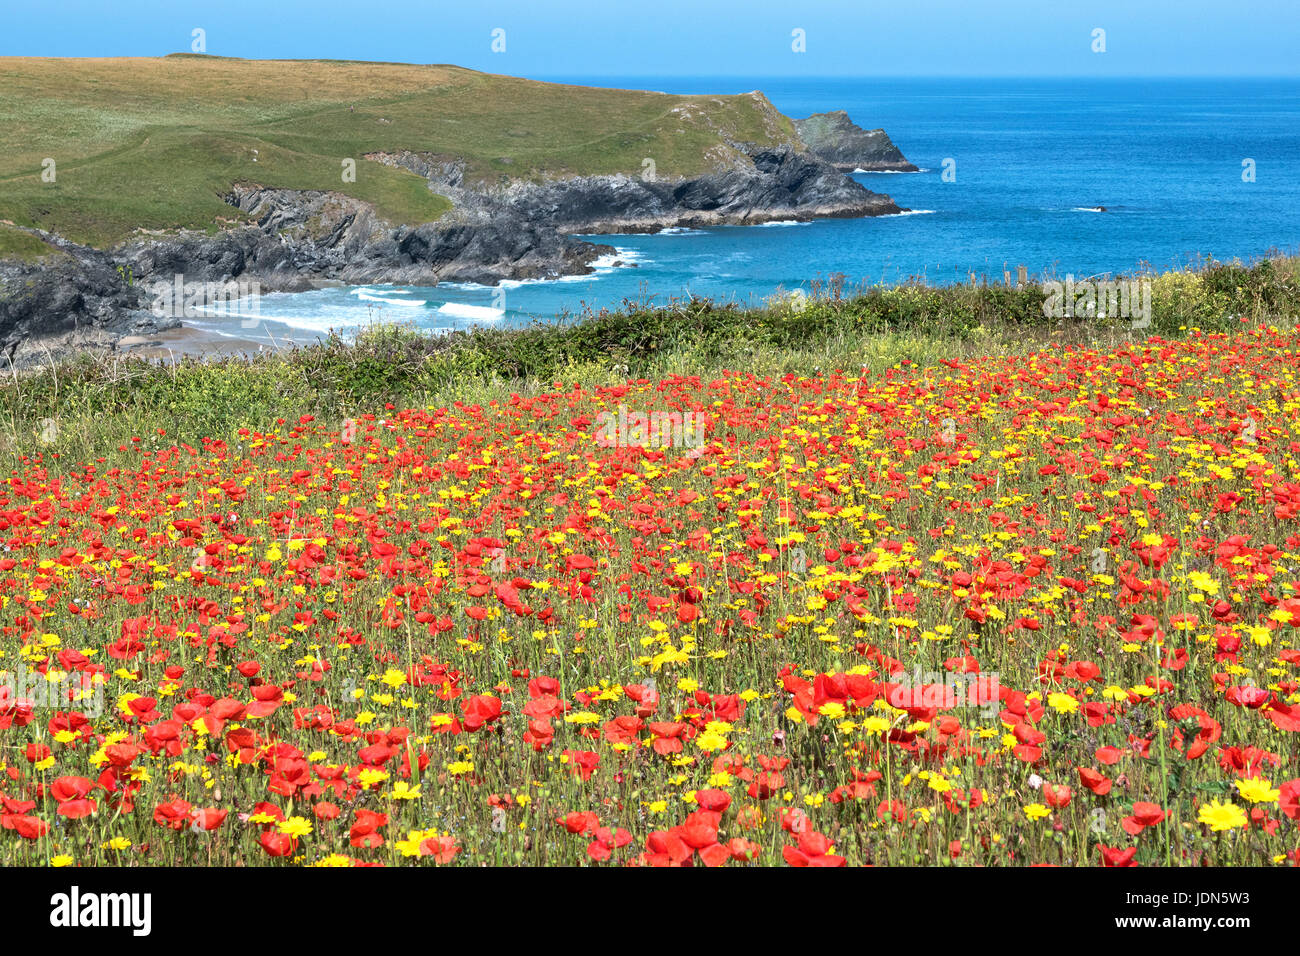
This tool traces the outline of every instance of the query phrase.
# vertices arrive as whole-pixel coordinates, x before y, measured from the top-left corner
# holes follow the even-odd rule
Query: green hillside
[[[438,219],[451,205],[415,174],[363,159],[366,153],[406,150],[465,160],[471,183],[603,173],[641,174],[643,158],[653,158],[659,176],[688,176],[703,173],[734,154],[727,142],[794,143],[793,125],[760,96],[683,96],[549,84],[451,67],[328,61],[256,61],[175,54],[164,58],[58,59],[0,57],[0,219],[103,246],[129,237],[138,230],[217,229],[238,220],[239,213],[219,198],[237,181],[286,188],[336,190],[372,203],[390,222],[411,224]],[[356,159],[356,182],[343,182],[342,160]],[[55,182],[42,181],[42,162],[55,160]]]

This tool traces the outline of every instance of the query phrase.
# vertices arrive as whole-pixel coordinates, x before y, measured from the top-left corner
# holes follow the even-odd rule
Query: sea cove
[[[787,115],[802,116],[843,107],[860,127],[882,127],[920,172],[851,174],[870,189],[886,192],[909,213],[889,216],[663,230],[658,233],[586,237],[617,246],[590,275],[500,284],[442,283],[437,288],[393,285],[325,289],[263,299],[261,314],[272,334],[307,336],[382,320],[410,322],[424,328],[460,328],[484,323],[511,325],[647,300],[662,305],[692,295],[751,303],[842,273],[848,286],[922,278],[931,283],[967,283],[971,272],[995,282],[1022,263],[1033,276],[1109,277],[1194,264],[1201,257],[1252,259],[1273,248],[1294,249],[1300,240],[1300,84],[1293,80],[824,80],[630,77],[584,81],[683,93],[760,88]],[[1242,181],[1242,158],[1256,160],[1256,181]],[[955,159],[956,181],[942,181],[943,161]],[[204,329],[223,330],[227,325],[199,321]]]

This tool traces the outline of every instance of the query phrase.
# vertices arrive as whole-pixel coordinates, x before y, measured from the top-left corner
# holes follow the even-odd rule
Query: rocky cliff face
[[[43,237],[59,247],[62,252],[38,263],[0,262],[0,351],[13,366],[22,367],[72,352],[112,346],[123,335],[150,334],[179,325],[179,320],[151,315],[143,289],[124,271],[118,271],[119,262],[108,254],[42,233]]]
[[[577,177],[541,183],[518,182],[477,192],[464,188],[460,166],[438,162],[438,158],[414,153],[372,154],[370,159],[409,169],[429,178],[434,189],[454,200],[459,218],[473,222],[491,221],[504,217],[572,234],[650,232],[669,227],[759,223],[779,220],[882,215],[901,211],[888,196],[871,192],[811,153],[784,146],[770,149],[739,148],[744,160],[697,178],[672,180],[621,175]]]
[[[543,278],[591,272],[591,261],[615,249],[574,238],[573,233],[648,232],[668,227],[882,215],[901,211],[888,196],[871,192],[842,174],[828,158],[788,145],[769,149],[731,143],[734,158],[713,172],[693,179],[662,180],[619,176],[594,176],[475,189],[465,186],[462,166],[454,159],[410,152],[373,154],[366,158],[410,169],[429,180],[430,188],[451,198],[455,209],[437,222],[409,226],[387,223],[364,201],[333,192],[272,189],[249,183],[236,185],[226,199],[249,223],[217,234],[187,233],[130,241],[106,253],[47,236],[64,254],[38,264],[0,263],[0,348],[17,364],[42,360],[46,350],[64,352],[113,343],[121,335],[150,333],[179,324],[179,320],[151,314],[149,288],[180,275],[184,282],[256,281],[263,291],[294,291],[325,281],[435,285],[440,281],[472,281],[491,285],[503,279]]]
[[[492,284],[506,278],[536,278],[585,273],[591,260],[614,249],[570,238],[543,224],[505,216],[471,221],[455,216],[417,226],[394,226],[377,217],[371,205],[337,193],[268,189],[245,183],[237,186],[225,200],[247,215],[254,225],[216,237],[190,237],[129,247],[124,251],[139,276],[168,276],[178,270],[202,280],[249,274],[269,290],[290,291],[309,287],[319,278],[358,284],[378,281],[435,286],[440,281],[471,281]]]
[[[916,172],[918,168],[908,161],[890,139],[883,129],[866,130],[854,125],[845,111],[840,110],[793,120],[799,136],[814,154],[841,170]]]

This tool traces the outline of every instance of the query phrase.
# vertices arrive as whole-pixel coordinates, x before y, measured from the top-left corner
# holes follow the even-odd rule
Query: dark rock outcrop
[[[434,223],[395,227],[379,218],[369,204],[338,193],[273,189],[241,183],[226,198],[255,224],[214,237],[190,236],[138,245],[124,250],[137,275],[167,277],[177,271],[200,280],[245,276],[257,279],[265,290],[288,291],[309,288],[320,278],[358,284],[378,281],[431,286],[441,281],[473,281],[491,285],[505,278],[556,277],[590,271],[588,262],[615,249],[565,236],[544,225],[507,217],[468,222],[454,215]],[[189,261],[191,269],[177,268]]]
[[[58,254],[34,263],[0,261],[0,350],[12,365],[21,367],[82,350],[111,346],[125,335],[149,335],[180,325],[179,319],[151,314],[145,289],[112,256],[95,249],[75,244],[43,232],[39,234],[61,250]]]
[[[618,175],[576,177],[539,183],[519,182],[479,192],[463,188],[461,167],[415,153],[373,154],[366,158],[409,169],[429,178],[434,189],[452,198],[460,215],[470,222],[516,220],[568,233],[595,234],[650,232],[670,227],[695,227],[723,224],[754,224],[771,221],[883,215],[902,211],[887,195],[871,192],[814,155],[787,146],[768,148],[736,145],[744,159],[725,168],[691,179],[660,179]]]
[[[263,292],[306,290],[326,280],[359,284],[378,281],[435,286],[441,280],[493,284],[504,278],[555,277],[592,271],[589,263],[598,256],[614,254],[615,248],[568,237],[547,226],[506,219],[480,223],[450,221],[395,228],[376,218],[370,205],[336,194],[238,187],[227,200],[250,214],[256,224],[211,235],[187,232],[147,241],[134,241],[105,252],[41,234],[60,249],[59,254],[34,263],[0,262],[0,351],[18,368],[81,351],[111,348],[122,337],[152,335],[181,325],[188,285],[239,282]],[[157,289],[180,281],[181,293],[159,300]]]
[[[801,139],[814,154],[841,170],[915,172],[919,169],[906,159],[883,129],[865,130],[855,125],[844,110],[814,114],[805,119],[794,119],[793,123]]]

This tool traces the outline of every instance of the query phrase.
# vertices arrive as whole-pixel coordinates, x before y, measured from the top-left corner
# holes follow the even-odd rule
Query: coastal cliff
[[[261,291],[296,291],[327,284],[476,282],[483,284],[587,274],[615,248],[577,235],[653,232],[669,228],[895,214],[903,211],[886,195],[870,191],[844,174],[844,166],[909,164],[887,139],[853,126],[841,112],[792,122],[760,93],[699,97],[563,86],[442,68],[366,65],[375,89],[358,91],[354,77],[334,65],[170,58],[159,60],[77,62],[88,82],[64,94],[70,108],[122,103],[124,91],[165,100],[173,87],[190,84],[204,112],[173,130],[144,125],[123,150],[91,154],[79,166],[100,170],[91,180],[76,166],[49,184],[21,171],[0,207],[0,350],[15,366],[172,327],[180,320],[151,311],[149,289],[161,282],[255,282]],[[41,89],[54,90],[69,68],[60,61],[10,60],[9,67]],[[278,124],[248,123],[235,88],[285,114]],[[320,87],[308,102],[282,103],[273,85],[287,77]],[[428,150],[371,148],[337,165],[360,142],[428,142]],[[403,83],[410,87],[407,113],[397,112],[390,97]],[[232,127],[219,133],[196,129],[199,119]],[[147,118],[123,112],[123,127]],[[229,185],[213,195],[211,183],[225,178]],[[89,147],[71,139],[68,154]],[[360,109],[346,99],[366,93]]]
[[[666,228],[883,215],[902,211],[887,195],[871,192],[813,154],[787,145],[769,148],[735,143],[736,159],[712,172],[696,177],[670,179],[622,174],[573,177],[542,182],[516,181],[480,190],[465,188],[458,164],[440,165],[427,156],[408,152],[372,154],[366,158],[411,170],[430,179],[431,187],[454,200],[457,215],[469,222],[486,222],[502,216],[568,233],[597,234],[652,232]]]

